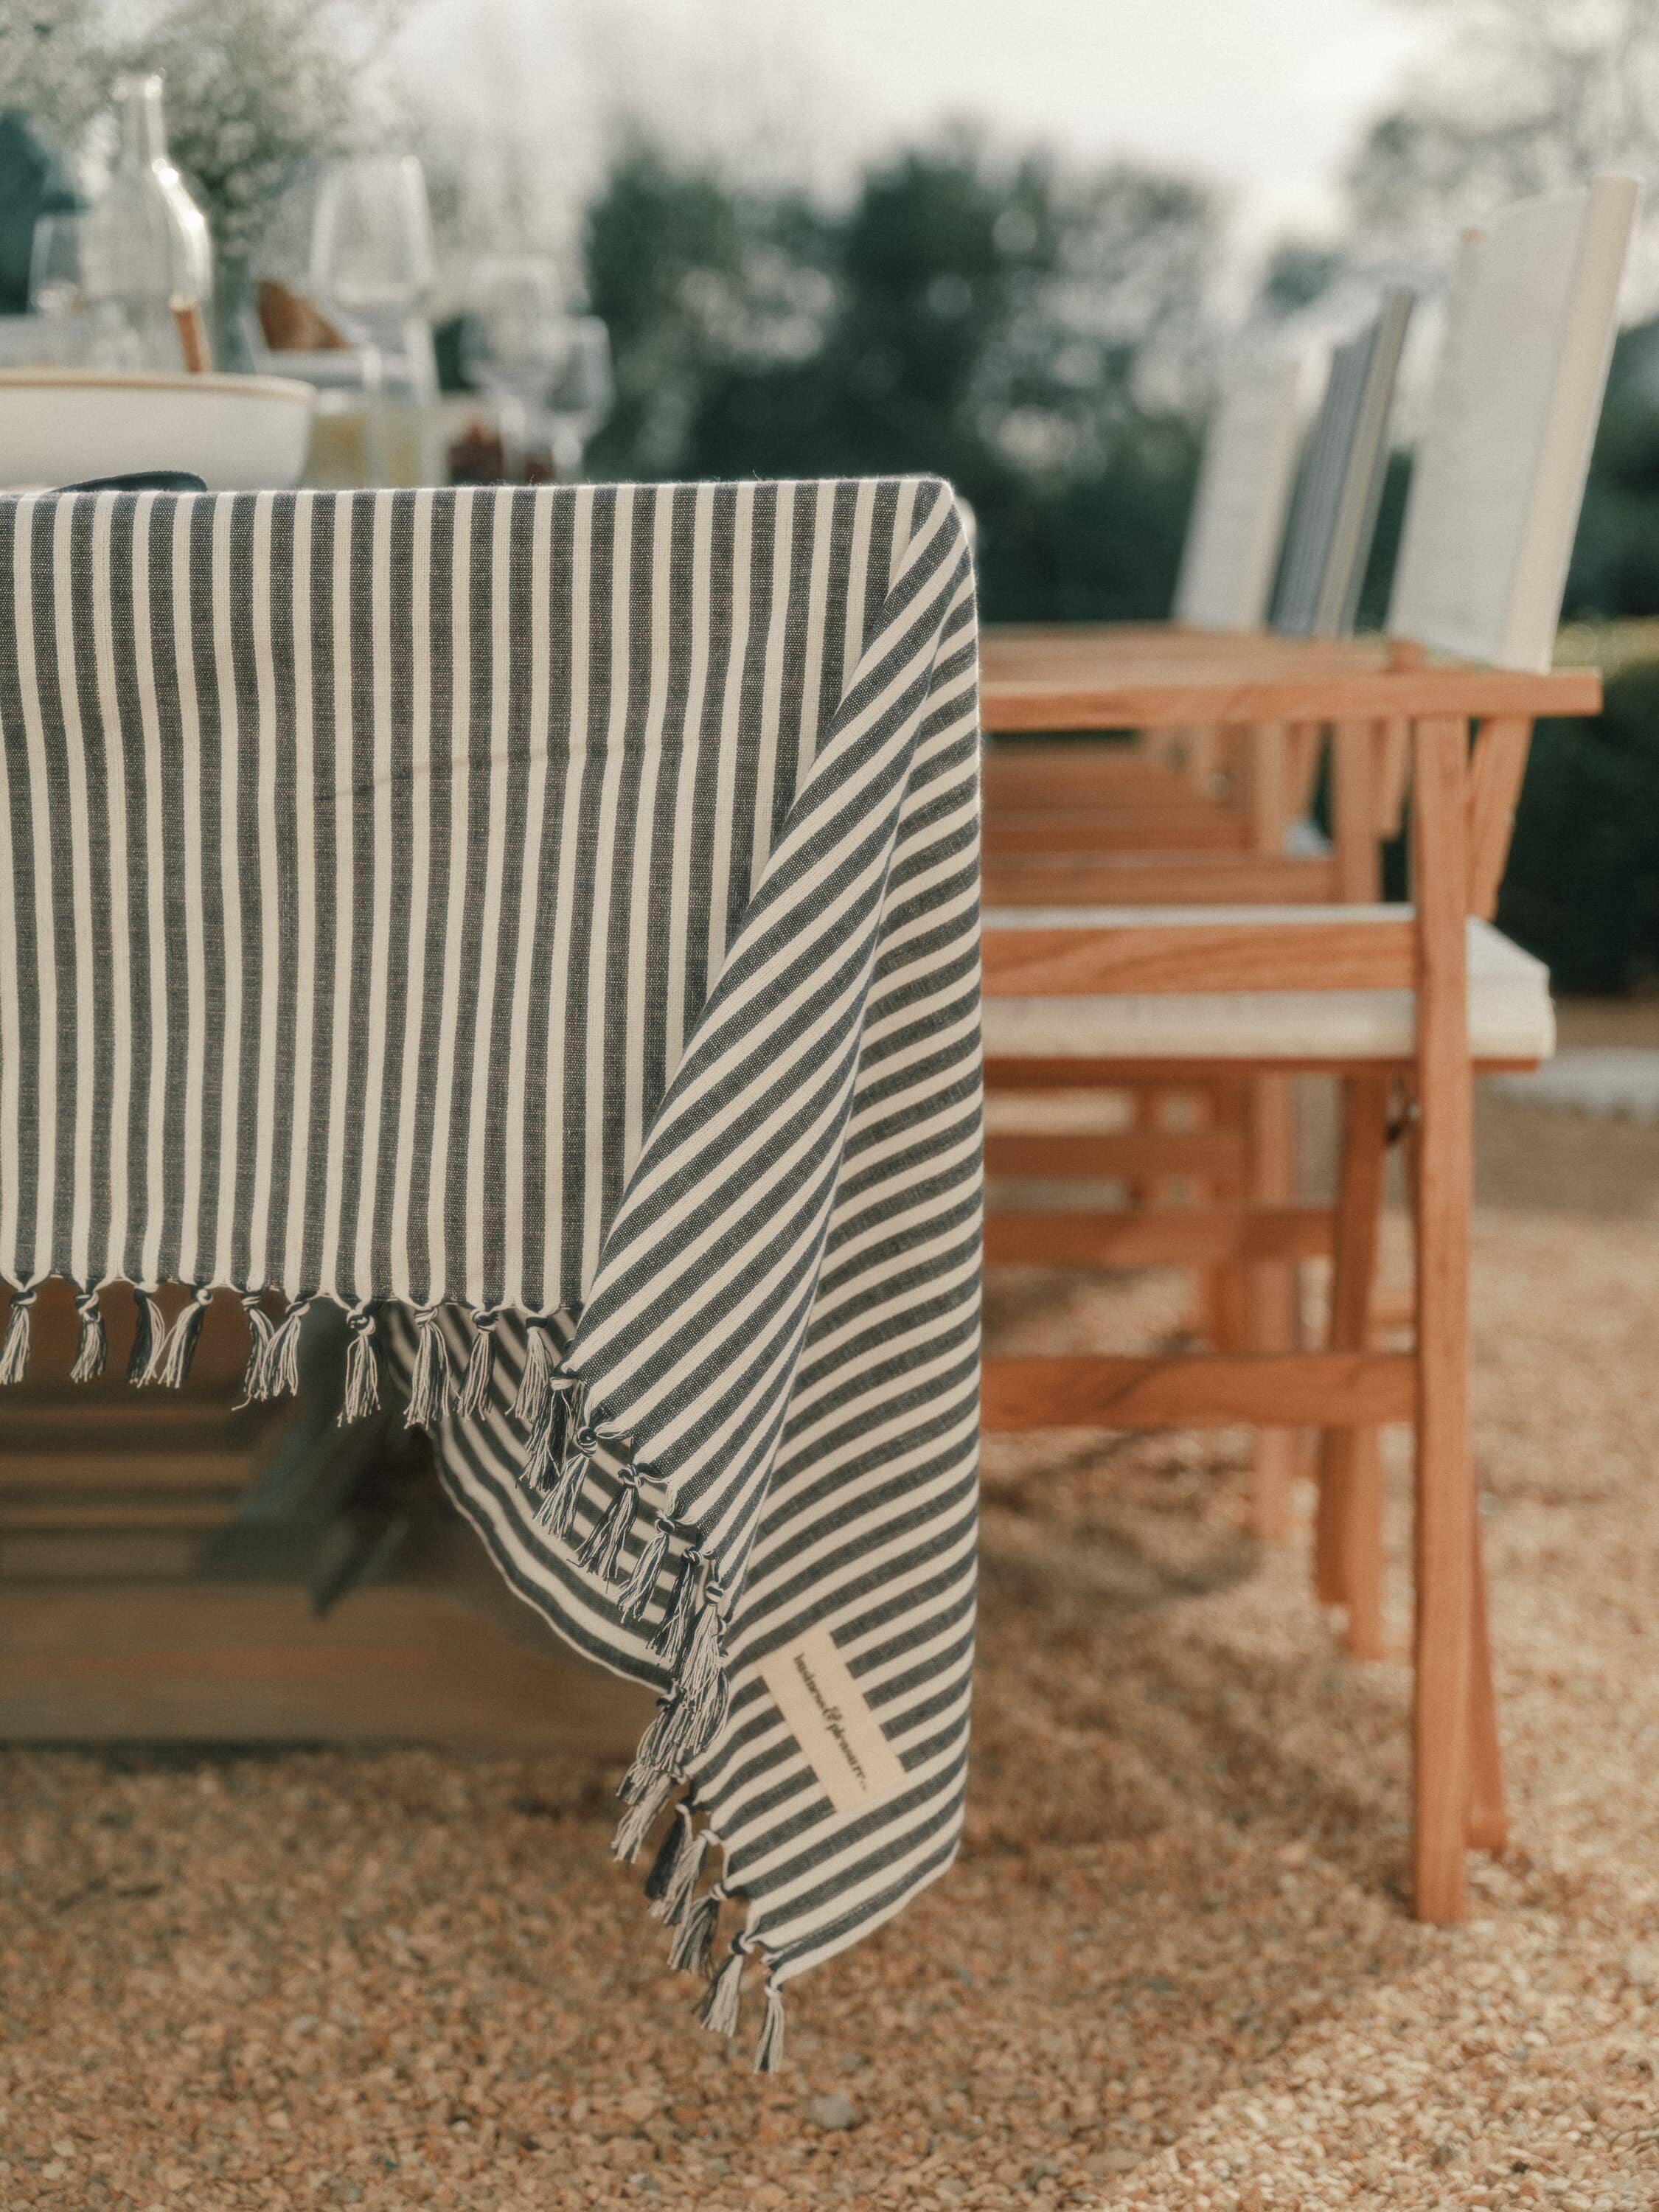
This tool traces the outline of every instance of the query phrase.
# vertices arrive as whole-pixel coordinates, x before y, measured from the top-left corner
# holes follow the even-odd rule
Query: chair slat
[[[1250,842],[1250,828],[1242,815],[1226,813],[1205,799],[1121,810],[1114,806],[1006,809],[988,815],[982,831],[983,851],[988,859],[1026,855],[1125,852],[1164,848],[1186,853],[1202,851],[1243,853]]]
[[[1373,915],[1368,918],[1253,922],[1231,915],[1212,921],[1132,922],[1115,928],[1107,915],[1091,926],[988,926],[982,943],[983,988],[988,996],[1050,996],[1411,988],[1413,978],[1413,926],[1409,915]]]
[[[1092,856],[1067,854],[1001,856],[989,860],[983,872],[983,893],[988,907],[1194,905],[1326,905],[1338,902],[1338,872],[1334,859],[1322,856],[1115,854]]]
[[[1177,1131],[1143,1128],[1102,1133],[1054,1133],[989,1132],[985,1141],[986,1173],[1012,1178],[1075,1178],[1120,1180],[1151,1175],[1237,1176],[1245,1164],[1243,1139],[1237,1131],[1222,1128]]]
[[[981,1426],[989,1431],[1012,1432],[1037,1429],[1175,1427],[1378,1425],[1412,1419],[1416,1363],[1404,1353],[1325,1353],[1192,1354],[1171,1358],[1095,1356],[989,1358],[982,1369]]]
[[[1231,1261],[1313,1258],[1330,1254],[1334,1236],[1334,1218],[1330,1208],[1310,1205],[1263,1206],[1240,1205],[1182,1207],[1139,1213],[1100,1211],[995,1210],[985,1220],[984,1254],[988,1266],[1136,1268],[1157,1265],[1201,1265]]]

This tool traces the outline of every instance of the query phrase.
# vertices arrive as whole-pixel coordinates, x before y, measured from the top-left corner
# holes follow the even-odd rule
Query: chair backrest
[[[1548,668],[1613,339],[1619,287],[1638,189],[1633,179],[1607,175],[1583,186],[1517,203],[1464,242],[1449,295],[1446,334],[1414,469],[1388,627],[1395,636],[1497,665],[1530,670]]]
[[[1244,631],[1260,628],[1266,617],[1297,459],[1300,380],[1297,362],[1287,359],[1243,372],[1231,378],[1219,401],[1206,436],[1174,602],[1174,619],[1189,626],[1223,631]]]
[[[1351,634],[1376,526],[1389,455],[1389,424],[1399,362],[1415,298],[1409,289],[1389,287],[1376,314],[1359,332],[1334,350],[1325,393],[1306,444],[1293,497],[1272,617],[1272,627],[1285,635],[1339,637]]]

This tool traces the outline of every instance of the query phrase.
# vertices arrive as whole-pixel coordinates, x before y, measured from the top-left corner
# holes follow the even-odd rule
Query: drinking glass
[[[432,281],[434,266],[429,216],[423,172],[416,156],[356,156],[330,164],[320,183],[312,236],[310,280],[314,295],[371,325],[408,316],[418,307]]]
[[[562,483],[580,478],[587,442],[608,417],[615,396],[608,329],[599,318],[589,315],[562,318],[563,356],[554,372],[545,396],[556,476]]]
[[[547,439],[560,482],[579,477],[586,443],[610,411],[613,392],[608,332],[599,319],[563,313],[560,282],[553,263],[540,256],[515,256],[489,259],[477,269],[462,331],[462,366],[470,383],[495,397],[502,419],[504,442],[521,458],[533,429]]]
[[[563,356],[559,342],[560,288],[553,264],[538,256],[488,258],[478,265],[471,286],[462,333],[462,365],[470,383],[526,410],[540,406]]]

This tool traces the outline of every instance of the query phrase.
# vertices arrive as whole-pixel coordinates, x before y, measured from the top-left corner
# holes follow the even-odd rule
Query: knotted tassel
[[[734,1939],[732,1953],[714,1978],[701,2013],[701,2024],[712,2033],[729,2037],[736,2033],[739,2021],[742,1978],[747,1963],[747,1953],[740,1948],[742,1937]]]
[[[624,1469],[620,1478],[619,1486],[603,1517],[593,1526],[577,1559],[577,1564],[608,1583],[616,1580],[621,1555],[633,1524],[639,1489],[639,1476],[630,1469]]]
[[[483,1310],[473,1314],[474,1333],[465,1374],[455,1400],[455,1412],[460,1417],[475,1417],[483,1413],[489,1405],[493,1376],[494,1333],[499,1319],[498,1310]]]
[[[155,1370],[155,1380],[161,1388],[181,1389],[186,1382],[212,1291],[209,1286],[195,1291],[189,1304],[183,1309],[170,1328]]]
[[[307,1296],[291,1303],[265,1349],[262,1369],[257,1379],[257,1397],[264,1400],[299,1394],[299,1350],[301,1326],[314,1299]]]
[[[76,1292],[74,1303],[79,1322],[76,1354],[70,1371],[70,1381],[77,1382],[91,1381],[102,1374],[107,1353],[107,1340],[96,1289]]]
[[[241,1403],[243,1407],[268,1397],[270,1393],[265,1382],[276,1326],[261,1304],[262,1292],[250,1291],[242,1294],[240,1300],[250,1331],[251,1342]]]
[[[785,2014],[782,1996],[774,1977],[769,1975],[764,1986],[764,2017],[755,2059],[755,2070],[763,2074],[776,2073],[781,2067],[784,2046]]]
[[[675,1668],[690,1632],[704,1563],[700,1551],[694,1545],[683,1555],[681,1565],[665,1615],[649,1647],[672,1671]]]
[[[684,1765],[708,1747],[722,1726],[730,1699],[720,1638],[721,1619],[719,1606],[719,1585],[711,1577],[676,1680],[676,1721],[669,1735],[669,1753],[673,1763]]]
[[[167,1328],[164,1314],[152,1292],[135,1287],[133,1293],[136,1312],[134,1340],[126,1372],[126,1381],[136,1388],[155,1382],[159,1361],[165,1346]]]
[[[544,1421],[552,1396],[557,1367],[550,1322],[532,1317],[527,1324],[525,1363],[513,1409],[514,1418],[533,1431]]]
[[[666,1558],[673,1528],[672,1517],[659,1511],[654,1527],[617,1601],[618,1616],[623,1622],[636,1620],[653,1597]]]
[[[688,1910],[671,1948],[668,1963],[672,1970],[707,1978],[712,1971],[714,1943],[723,1893],[720,1885],[715,1884]]]
[[[34,1287],[22,1287],[13,1291],[4,1340],[0,1344],[0,1386],[21,1382],[27,1370],[32,1344],[32,1310],[37,1295]]]
[[[567,1401],[576,1387],[574,1379],[554,1373],[544,1392],[538,1392],[534,1404],[534,1418],[527,1422],[525,1451],[524,1476],[526,1486],[535,1494],[544,1496],[556,1478],[556,1468],[565,1449]]]
[[[713,1834],[708,1827],[697,1831],[685,1802],[682,1802],[674,1828],[671,1830],[647,1881],[646,1890],[653,1917],[672,1928],[682,1925],[689,1911]]]
[[[672,1692],[659,1701],[658,1707],[641,1741],[635,1757],[618,1788],[618,1796],[631,1805],[656,1788],[659,1779],[675,1771],[672,1750],[678,1705],[677,1695]]]
[[[635,1861],[672,1785],[671,1778],[665,1772],[651,1789],[642,1793],[624,1814],[617,1827],[612,1846],[613,1857],[627,1864]]]
[[[568,1537],[598,1439],[580,1423],[580,1389],[571,1399],[566,1417],[567,1432],[562,1462],[556,1480],[547,1487],[536,1516],[538,1524],[561,1540]]]
[[[688,1852],[695,1832],[694,1818],[688,1798],[683,1798],[676,1804],[673,1821],[665,1834],[643,1884],[644,1895],[653,1905],[653,1917],[663,1917],[655,1909],[674,1884],[679,1865]]]
[[[351,1334],[348,1354],[343,1404],[338,1419],[341,1425],[366,1419],[380,1409],[378,1364],[374,1337],[374,1316],[367,1307],[360,1306],[349,1310],[347,1318]]]
[[[417,1310],[413,1316],[416,1334],[416,1348],[405,1423],[408,1427],[432,1428],[445,1419],[449,1412],[452,1395],[450,1362],[447,1341],[434,1305]]]

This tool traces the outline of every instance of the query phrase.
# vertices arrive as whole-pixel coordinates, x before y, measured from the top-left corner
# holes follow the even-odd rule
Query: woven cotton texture
[[[386,1351],[450,1486],[515,1589],[590,1655],[662,1692],[624,1793],[619,1854],[656,1844],[648,1890],[681,1964],[714,1975],[704,2019],[729,2033],[750,1954],[768,1969],[759,2063],[779,2063],[782,1981],[876,1926],[950,1862],[961,1830],[974,1600],[980,1152],[975,647],[970,566],[949,490],[919,481],[337,495],[68,494],[0,501],[0,1272],[13,1287],[0,1379],[26,1371],[34,1286],[61,1274],[81,1297],[80,1376],[102,1364],[97,1289],[125,1281],[140,1304],[134,1382],[182,1382],[208,1298],[239,1295],[250,1310],[252,1395],[294,1388],[299,1317],[320,1297],[350,1317],[346,1414],[377,1409]],[[768,1662],[824,1631],[878,1730],[880,1788],[841,1810],[766,1685]],[[151,1294],[164,1282],[195,1293],[169,1328]],[[714,1943],[726,1899],[748,1900],[726,1956]]]

